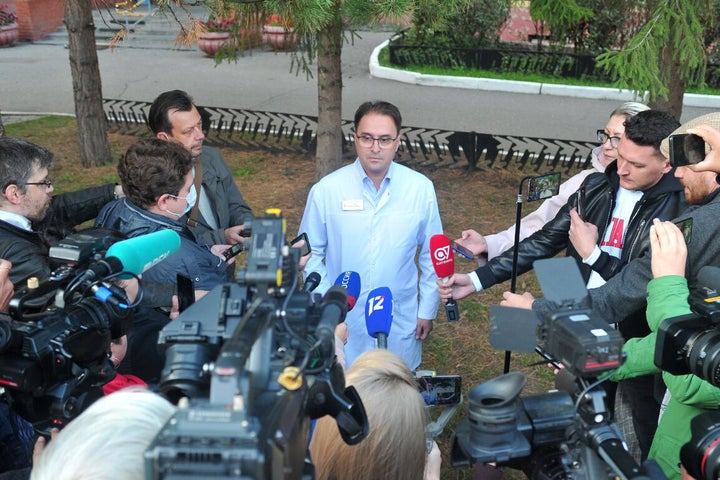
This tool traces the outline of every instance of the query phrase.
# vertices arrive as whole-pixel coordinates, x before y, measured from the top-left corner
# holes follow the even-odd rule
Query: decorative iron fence
[[[592,142],[445,130],[406,126],[401,129],[401,144],[396,155],[396,161],[410,165],[463,167],[470,170],[492,168],[507,168],[511,166],[521,169],[531,169],[538,172],[550,169],[568,172],[590,167],[591,149],[597,145]],[[293,114],[218,107],[197,106],[203,118],[203,127],[208,145],[261,149],[280,152],[315,154],[317,117]],[[143,136],[151,135],[146,123],[150,102],[104,99],[104,107],[110,131],[119,133]],[[343,151],[349,156],[353,155],[352,121],[345,120],[342,125],[343,135]]]

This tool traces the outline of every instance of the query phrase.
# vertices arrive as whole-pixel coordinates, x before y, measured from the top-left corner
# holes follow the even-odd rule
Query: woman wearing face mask
[[[226,280],[227,263],[222,253],[229,245],[206,245],[198,241],[185,222],[185,216],[195,204],[197,196],[193,182],[192,156],[181,145],[156,139],[140,140],[130,147],[118,164],[118,172],[126,197],[115,201],[105,206],[96,220],[96,226],[118,230],[131,238],[165,229],[174,229],[179,235],[181,240],[180,249],[143,273],[143,286],[150,285],[152,306],[171,308],[171,295],[177,280],[176,275],[181,274],[192,279],[198,298],[211,289]],[[169,288],[154,289],[155,284]],[[156,295],[152,294],[152,290],[164,292]]]

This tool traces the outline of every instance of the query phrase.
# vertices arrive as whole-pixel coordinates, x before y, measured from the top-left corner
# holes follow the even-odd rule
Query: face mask
[[[180,218],[189,212],[194,206],[197,200],[197,193],[194,185],[192,185],[189,191],[187,196],[178,196],[169,194],[172,198],[185,199],[187,203],[185,210],[179,214],[166,209],[165,211]]]

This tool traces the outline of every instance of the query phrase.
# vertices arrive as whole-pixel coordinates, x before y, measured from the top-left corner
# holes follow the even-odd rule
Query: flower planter
[[[286,28],[282,26],[275,26],[265,25],[263,28],[263,40],[271,46],[275,50],[283,50],[293,48],[298,40],[297,35],[294,33],[292,28]]]
[[[12,24],[0,27],[0,47],[7,47],[12,45],[18,40],[19,36],[19,29],[17,23],[12,23]]]
[[[221,47],[227,43],[230,37],[230,32],[207,32],[202,34],[198,35],[198,46],[208,57],[213,57]]]

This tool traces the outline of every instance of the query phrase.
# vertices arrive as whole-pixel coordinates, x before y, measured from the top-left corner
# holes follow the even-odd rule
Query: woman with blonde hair
[[[346,383],[356,388],[367,413],[369,424],[369,435],[357,445],[351,446],[343,443],[334,419],[326,416],[318,420],[310,446],[311,457],[316,470],[316,480],[380,480],[384,479],[413,480],[423,479],[427,454],[425,429],[428,419],[423,400],[417,389],[413,375],[403,360],[393,353],[383,349],[365,351],[358,357],[346,374]],[[436,465],[437,473],[439,479],[439,465]]]

